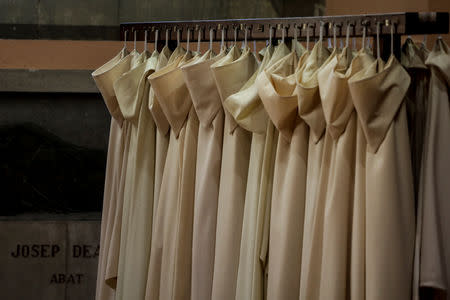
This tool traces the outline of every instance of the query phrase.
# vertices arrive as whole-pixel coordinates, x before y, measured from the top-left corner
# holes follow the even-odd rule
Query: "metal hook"
[[[189,50],[190,46],[190,30],[192,29],[188,28],[187,29],[187,42],[186,49],[188,53],[190,49]]]
[[[309,51],[310,35],[310,24],[306,24],[307,38],[306,43],[306,47],[307,51]]]
[[[124,33],[124,49],[126,49],[127,45],[126,44],[127,40],[127,36],[128,30],[125,30]]]
[[[376,27],[376,32],[377,48],[377,59],[380,59],[380,42],[379,38],[380,32],[380,22],[377,22]]]
[[[213,39],[213,35],[214,29],[212,28],[210,28],[209,35],[209,50],[212,50]]]
[[[137,44],[136,46],[137,35],[137,31],[133,29],[134,33],[134,50],[136,50]]]
[[[272,44],[273,30],[272,32],[273,28],[270,24],[269,26],[269,45],[273,45]]]
[[[246,25],[244,29],[245,30],[244,33],[244,49],[248,48],[247,47],[247,31],[248,29]]]
[[[353,25],[349,23],[348,25],[347,23],[346,34],[346,38],[345,47],[349,47],[349,41],[350,31],[350,27]]]
[[[169,32],[169,29],[166,28],[165,37],[165,46],[168,47]]]
[[[148,32],[149,31],[145,30],[144,46],[144,51],[145,53],[148,49],[147,44],[147,38]]]
[[[197,48],[197,52],[200,53],[200,49],[201,37],[202,32],[200,28],[198,30]]]
[[[181,29],[177,29],[176,32],[177,30],[177,47],[180,46],[180,41]]]
[[[221,51],[224,49],[225,45],[224,46],[225,34],[225,29],[226,28],[222,27],[221,38]],[[220,24],[219,25],[220,27]]]
[[[286,33],[286,29],[287,27],[283,25],[281,25],[282,35],[282,43],[286,42],[285,41],[285,37],[287,32]]]
[[[155,46],[155,51],[159,50],[158,49],[158,37],[159,31],[157,28],[155,31],[155,44],[154,42]]]
[[[333,47],[335,50],[337,46],[336,29],[337,28],[336,24],[333,24]]]

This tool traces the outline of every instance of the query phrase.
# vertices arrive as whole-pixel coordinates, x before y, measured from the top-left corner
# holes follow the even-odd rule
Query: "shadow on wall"
[[[12,215],[21,213],[36,212],[63,213],[101,211],[105,171],[106,152],[102,150],[96,150],[80,147],[67,142],[34,124],[22,124],[11,126],[0,126],[0,177],[2,181],[2,200],[0,204],[0,215]]]

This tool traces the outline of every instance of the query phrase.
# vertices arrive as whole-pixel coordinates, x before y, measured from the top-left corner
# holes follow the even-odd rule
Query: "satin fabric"
[[[319,91],[318,72],[331,61],[337,52],[330,53],[321,43],[317,43],[311,51],[304,56],[304,61],[296,74],[296,91],[298,103],[298,113],[301,118],[309,127],[307,168],[306,189],[305,193],[303,239],[301,254],[300,287],[299,299],[317,300],[319,296],[323,232],[324,204],[325,200],[326,182],[328,171],[331,146],[331,136],[325,132],[326,123]]]
[[[156,132],[155,164],[154,185],[153,208],[153,222],[155,222],[155,217],[157,209],[161,185],[169,141],[169,125],[167,120],[159,105],[158,100],[154,94],[153,89],[150,84],[148,107],[151,113],[157,129]],[[161,51],[155,69],[157,71],[166,66],[171,56],[172,52],[166,45]]]
[[[257,75],[266,67],[289,53],[289,49],[283,43],[275,48],[275,52],[271,45],[264,53],[264,57],[258,69],[246,83],[239,92],[229,96],[224,102],[224,106],[236,120],[239,125],[252,133],[249,163],[241,239],[236,294],[235,299],[262,299],[264,294],[264,280],[267,260],[270,208],[273,172],[273,167],[276,149],[276,132],[273,125],[269,120],[258,94],[255,82]]]
[[[449,88],[450,84],[450,50],[448,46],[442,39],[438,39],[426,60],[426,64],[431,71],[425,132],[420,186],[419,191],[419,206],[421,218],[421,227],[417,229],[421,231],[420,250],[420,273],[419,286],[433,289],[433,293],[420,299],[450,299],[450,211],[448,175],[450,168],[450,161],[448,157],[450,150],[450,143],[448,137],[450,126]]]
[[[108,266],[117,265],[117,260],[111,261],[115,256],[117,258],[120,245],[114,242],[120,241],[120,231],[113,230],[117,221],[122,222],[117,217],[121,212],[122,197],[119,197],[119,186],[124,168],[123,161],[126,154],[127,126],[122,127],[123,121],[123,117],[118,107],[117,99],[114,92],[113,85],[114,81],[123,73],[129,70],[131,57],[124,47],[116,56],[93,72],[92,76],[101,93],[106,105],[112,117],[111,122],[109,140],[107,159],[102,218],[101,227],[99,260],[97,276],[96,295],[96,300],[110,299],[114,299],[115,292],[114,291],[117,272],[108,272]],[[114,234],[119,234],[119,238],[115,237]]]
[[[214,263],[214,269],[212,293],[212,300],[226,300],[235,298],[237,274],[238,270],[242,224],[249,161],[251,137],[250,133],[239,126],[229,113],[225,110],[222,157],[218,203],[216,235],[216,245]],[[248,48],[241,51],[234,45],[226,56],[210,66],[222,103],[229,96],[237,92],[248,80],[257,69],[257,61]]]
[[[192,57],[192,53],[189,51],[180,56],[184,51],[176,49],[173,55],[178,55],[170,64],[151,75],[149,79],[163,111],[171,127],[169,146],[161,186],[160,197],[157,210],[148,277],[146,299],[190,299],[191,289],[192,235],[195,181],[195,171],[198,131],[199,123],[187,88],[180,67],[188,62]]]
[[[412,295],[412,288],[415,217],[413,183],[405,105],[404,100],[411,78],[392,55],[385,65],[379,58],[364,72],[357,73],[349,81],[350,92],[367,141],[366,166],[366,256],[365,267],[366,299],[410,299]]]
[[[364,223],[352,223],[354,202],[362,203],[365,199],[354,192],[357,152],[366,152],[365,147],[357,147],[357,117],[348,86],[348,80],[355,74],[370,66],[373,61],[371,55],[366,54],[364,49],[358,52],[352,61],[352,53],[349,48],[345,48],[338,56],[334,56],[329,63],[318,72],[319,90],[328,131],[331,139],[331,154],[329,158],[329,169],[325,199],[320,284],[319,295],[320,299],[364,299],[363,295],[357,298],[357,292],[351,293],[354,285],[364,285],[364,281],[360,280],[352,283],[351,279],[355,277],[352,271],[352,248],[359,252],[359,255],[365,255],[359,249],[364,249],[364,240],[359,238],[358,231],[364,228]],[[355,238],[352,242],[352,231],[356,234]],[[355,263],[359,263],[357,254]],[[365,276],[358,271],[358,276]]]
[[[128,129],[128,142],[129,146],[126,161],[126,167],[124,176],[124,180],[119,188],[123,197],[123,201],[121,219],[121,224],[118,228],[120,231],[120,248],[118,258],[118,273],[123,273],[126,259],[128,237],[130,220],[132,215],[130,209],[132,200],[133,178],[128,174],[133,174],[135,171],[136,162],[135,164],[134,154],[136,150],[135,135],[133,138],[132,127],[133,127],[129,119],[124,117],[124,121]],[[136,88],[142,73],[144,64],[150,54],[147,52],[142,52],[140,55],[135,49],[129,54],[132,55],[130,63],[130,70],[119,77],[114,83],[114,91],[116,92],[119,108],[125,107],[136,94],[137,92]],[[130,94],[128,96],[127,92],[122,92],[121,95],[117,95],[118,88],[123,84],[124,89],[129,89]],[[118,293],[117,297],[121,298],[122,287]],[[117,283],[119,285],[119,279]]]
[[[298,299],[300,277],[301,257],[306,180],[307,146],[308,129],[306,125],[297,115],[297,97],[295,93],[296,82],[295,74],[298,64],[297,52],[291,52],[259,74],[256,81],[258,93],[269,116],[279,133],[277,143],[273,180],[273,187],[270,214],[270,230],[268,268],[267,299]]]
[[[222,152],[224,115],[219,94],[210,69],[211,65],[226,55],[224,50],[217,56],[210,49],[197,60],[182,67],[183,75],[200,123],[199,128],[197,150],[195,186],[194,215],[192,241],[192,268],[191,299],[206,300],[211,299],[213,276],[216,233],[217,210]]]
[[[152,116],[148,110],[149,84],[146,77],[155,70],[159,54],[156,50],[150,57],[144,58],[144,62],[120,77],[114,85],[121,110],[125,118],[131,125],[131,131],[130,148],[127,175],[130,179],[124,204],[124,212],[128,211],[128,219],[124,221],[128,231],[126,239],[123,259],[119,265],[119,276],[116,299],[144,299],[145,293],[150,253],[153,217],[153,206],[155,158],[155,126]]]

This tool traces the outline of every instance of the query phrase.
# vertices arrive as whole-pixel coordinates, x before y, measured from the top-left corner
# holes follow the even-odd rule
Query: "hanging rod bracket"
[[[145,30],[149,29],[162,31],[169,30],[169,40],[176,40],[177,34],[177,30],[180,30],[180,37],[181,41],[186,41],[187,37],[187,29],[209,28],[218,31],[225,29],[225,41],[234,41],[234,29],[237,29],[237,40],[244,40],[244,29],[247,27],[249,37],[253,40],[265,40],[269,39],[269,28],[272,27],[276,30],[284,29],[286,36],[294,37],[294,30],[301,29],[300,33],[309,25],[311,37],[318,37],[321,24],[327,29],[323,31],[325,37],[331,37],[334,31],[327,28],[335,24],[339,29],[336,35],[341,36],[346,34],[342,27],[348,25],[352,26],[351,37],[361,37],[365,26],[367,34],[376,32],[376,24],[380,22],[380,35],[390,35],[390,25],[395,26],[395,35],[440,34],[447,34],[449,31],[449,12],[405,12],[401,13],[375,14],[331,16],[276,18],[246,19],[211,20],[142,22],[122,23],[120,26],[120,39],[123,40],[125,31],[132,32],[137,31],[137,40],[144,40],[145,36]],[[148,42],[154,42],[154,35],[148,36]],[[214,37],[214,41],[220,41],[221,37],[218,35]],[[232,32],[227,32],[229,28],[233,29]]]

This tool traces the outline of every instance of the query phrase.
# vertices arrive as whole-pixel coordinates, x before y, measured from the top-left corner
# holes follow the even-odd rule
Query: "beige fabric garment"
[[[152,74],[149,79],[163,111],[171,127],[169,146],[163,175],[152,243],[152,247],[148,277],[146,299],[190,299],[192,247],[192,233],[195,181],[195,171],[198,129],[199,123],[188,91],[180,67],[192,58],[192,53],[188,51],[182,56],[177,54],[184,52],[179,47],[173,53],[178,56],[165,67]]]
[[[117,100],[113,88],[113,83],[120,75],[128,70],[130,66],[131,56],[127,56],[128,52],[123,48],[116,56],[92,73],[92,75],[103,97],[108,109],[111,109],[111,123],[108,150],[105,180],[104,196],[101,228],[99,261],[98,266],[96,292],[96,300],[114,299],[115,294],[113,289],[115,285],[108,285],[106,280],[113,278],[108,278],[107,273],[108,257],[110,252],[118,252],[119,247],[112,243],[113,235],[117,212],[121,211],[121,206],[122,200],[119,196],[119,185],[123,168],[123,160],[125,153],[126,129],[121,126],[123,123],[123,117],[118,108]],[[117,274],[110,276],[115,278]]]
[[[273,165],[276,148],[276,133],[273,126],[269,120],[258,94],[255,82],[257,74],[261,72],[273,59],[277,60],[289,53],[289,49],[282,43],[274,52],[273,47],[269,46],[258,69],[246,83],[239,92],[231,95],[224,101],[224,106],[242,128],[252,132],[252,136],[243,219],[243,224],[241,238],[236,293],[235,299],[262,299],[264,294],[264,274],[266,267],[266,257],[267,249],[262,249],[264,240],[267,240],[268,231],[264,232],[270,208],[270,193],[273,174]]]
[[[355,182],[355,165],[358,151],[366,152],[366,148],[357,147],[357,117],[348,87],[347,81],[356,73],[370,66],[373,61],[372,57],[362,49],[352,61],[352,53],[349,48],[345,48],[338,56],[334,56],[329,63],[318,72],[319,90],[328,131],[331,138],[331,154],[329,158],[329,169],[327,186],[324,194],[325,200],[322,250],[319,297],[321,299],[348,299],[352,297],[351,287],[356,283],[351,282],[352,275],[351,264],[353,203],[364,201],[364,197],[357,197],[354,192]],[[355,232],[364,228],[364,224],[354,224],[363,228],[355,228]],[[364,240],[355,239],[356,243]],[[355,284],[365,283],[362,281]]]
[[[216,241],[212,295],[213,300],[225,300],[234,299],[235,295],[239,258],[240,242],[249,160],[251,136],[249,132],[238,126],[229,113],[225,112],[223,147],[222,152],[222,160],[219,191],[216,234]],[[249,49],[244,49],[241,56],[240,50],[233,46],[225,57],[211,65],[212,73],[222,102],[229,96],[240,89],[256,70],[258,64]]]
[[[419,203],[422,203],[421,211],[422,219],[420,250],[420,287],[427,287],[433,289],[434,298],[420,298],[423,299],[450,299],[450,202],[448,198],[450,191],[448,180],[450,165],[449,155],[450,151],[450,142],[448,138],[450,130],[450,112],[449,97],[450,75],[450,50],[448,46],[442,39],[438,39],[432,51],[425,62],[431,70],[431,75],[424,143],[420,186],[419,191]]]
[[[217,56],[209,49],[203,56],[193,62],[182,67],[183,75],[200,123],[199,127],[197,151],[196,168],[193,230],[192,241],[192,270],[191,299],[206,300],[211,300],[213,276],[216,232],[217,204],[219,190],[223,135],[224,115],[219,95],[209,67],[215,62],[225,56],[224,50]]]
[[[295,73],[298,63],[297,53],[293,51],[279,60],[259,74],[256,81],[260,98],[271,120],[279,132],[275,161],[273,181],[272,199],[270,213],[270,230],[268,268],[267,299],[298,299],[301,261],[301,248],[303,227],[306,175],[308,127],[297,115],[297,97],[294,93],[296,85]]]
[[[160,190],[166,158],[169,141],[169,125],[167,120],[159,105],[158,101],[150,85],[149,96],[149,109],[152,115],[157,128],[156,133],[155,163],[154,185],[153,208],[153,222],[155,222],[155,217],[159,198]],[[172,51],[166,46],[161,51],[156,65],[155,72],[166,66],[171,56]]]
[[[366,285],[366,299],[410,299],[412,295],[412,279],[414,244],[415,220],[413,183],[405,104],[403,100],[410,82],[410,77],[392,55],[386,65],[380,60],[375,61],[367,70],[354,75],[349,81],[350,92],[367,141],[366,164]]]
[[[422,202],[419,202],[418,192],[420,180],[421,164],[426,124],[426,119],[428,99],[428,91],[430,76],[431,72],[425,64],[425,60],[428,55],[428,51],[424,47],[420,47],[413,42],[409,37],[402,48],[401,59],[401,63],[407,70],[411,78],[411,82],[405,99],[407,111],[408,122],[411,150],[412,167],[413,171],[416,202],[416,234],[414,260],[413,300],[419,299],[420,253],[420,248],[422,229]]]
[[[321,43],[317,43],[309,54],[303,57],[304,61],[298,71],[296,76],[297,84],[296,91],[298,98],[298,114],[305,122],[309,127],[307,172],[304,217],[303,239],[301,255],[300,288],[299,299],[304,300],[311,300],[318,299],[320,280],[322,240],[323,227],[324,197],[319,198],[321,182],[324,174],[328,174],[328,163],[323,159],[329,157],[331,142],[329,134],[325,133],[326,123],[319,92],[319,84],[317,76],[318,72],[331,61],[335,54],[330,55],[329,51]]]
[[[128,233],[125,245],[124,261],[119,263],[119,273],[122,277],[118,277],[118,283],[116,299],[144,299],[149,261],[152,229],[153,205],[155,154],[155,125],[151,114],[148,109],[149,84],[146,77],[155,70],[159,54],[156,50],[149,58],[145,59],[143,63],[121,76],[114,85],[121,110],[125,118],[131,125],[131,131],[130,148],[127,175],[130,179],[131,186],[126,188],[128,194],[125,196],[124,211],[128,209],[128,220],[126,225]]]

